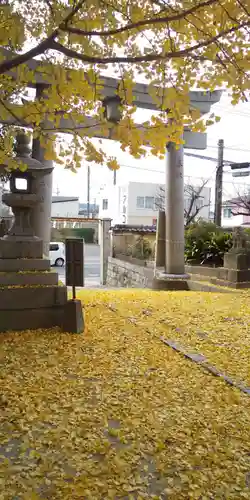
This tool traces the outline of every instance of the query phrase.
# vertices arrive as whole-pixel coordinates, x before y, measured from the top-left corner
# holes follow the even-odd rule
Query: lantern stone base
[[[22,239],[15,237],[2,237],[0,243],[0,259],[18,259],[22,258],[37,259],[41,258],[43,254],[43,243],[41,239],[35,238],[22,238]]]
[[[19,330],[59,327],[63,327],[64,314],[64,310],[67,303],[67,287],[58,285],[58,274],[55,272],[51,272],[50,261],[42,258],[43,252],[43,247],[42,240],[33,236],[29,237],[25,236],[20,237],[8,235],[0,239],[0,331],[3,332],[10,330]]]
[[[17,272],[0,272],[0,287],[4,285],[5,286],[23,286],[36,285],[40,286],[49,285],[58,285],[58,275],[56,272],[44,271],[46,272],[23,271]]]
[[[0,287],[0,331],[3,332],[11,330],[19,330],[46,328],[59,327],[63,326],[64,313],[67,300],[67,288],[63,286],[54,285],[56,286],[30,286]]]
[[[63,323],[64,313],[64,307],[54,306],[55,307],[34,309],[19,311],[21,310],[1,310],[0,312],[2,316],[0,319],[0,332],[15,331],[20,331],[40,329],[47,329],[55,327],[61,328]]]
[[[6,258],[7,259],[1,259],[0,257],[0,272],[13,272],[22,270],[23,271],[50,271],[50,261],[47,259],[39,258],[35,259],[25,258],[10,259]]]

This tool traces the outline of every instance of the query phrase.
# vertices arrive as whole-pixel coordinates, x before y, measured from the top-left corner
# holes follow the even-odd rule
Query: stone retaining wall
[[[107,285],[113,287],[152,288],[154,275],[154,270],[153,263],[149,261],[140,261],[137,259],[132,259],[131,257],[121,256],[118,260],[118,258],[109,257],[108,262]],[[208,282],[212,284],[232,288],[250,288],[250,269],[243,270],[235,269],[229,269],[222,267],[196,266],[187,265],[185,268],[186,273],[196,282]]]
[[[206,280],[213,284],[217,285],[230,287],[235,288],[250,288],[250,269],[244,268],[246,269],[235,268],[231,265],[227,267],[221,267],[197,266],[187,265],[184,270],[192,277],[197,281],[201,281]]]
[[[111,287],[118,287],[141,288],[151,288],[153,279],[154,271],[152,267],[146,267],[111,257],[109,257],[108,262],[107,285]]]

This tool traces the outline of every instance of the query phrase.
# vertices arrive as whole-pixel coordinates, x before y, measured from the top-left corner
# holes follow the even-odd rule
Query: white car
[[[49,253],[50,259],[50,265],[52,266],[56,266],[60,267],[64,266],[65,262],[65,247],[64,243],[60,242],[51,242],[50,245]]]

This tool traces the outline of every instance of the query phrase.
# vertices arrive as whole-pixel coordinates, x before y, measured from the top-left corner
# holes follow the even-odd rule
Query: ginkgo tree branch
[[[26,126],[28,127],[28,125],[25,121],[25,119],[20,119],[8,105],[1,99],[0,100],[0,105],[2,105],[5,110],[9,113],[16,122],[16,123],[20,125],[21,127]]]
[[[54,15],[54,11],[52,5],[51,6],[50,0],[44,0],[50,11],[52,15],[53,17]]]
[[[239,30],[250,26],[250,20],[243,22],[224,30],[212,37],[190,46],[185,49],[174,51],[148,54],[137,56],[121,56],[105,57],[91,56],[74,50],[63,45],[56,40],[61,30],[67,29],[68,24],[74,16],[81,8],[86,0],[80,0],[75,7],[62,22],[58,28],[53,31],[51,35],[41,42],[35,47],[23,54],[21,54],[9,60],[3,61],[0,65],[0,75],[5,73],[37,56],[44,54],[49,50],[54,50],[72,59],[77,59],[83,62],[92,64],[135,63],[142,63],[175,59],[183,57],[193,57],[199,59],[198,54],[192,54],[200,49],[208,47],[222,38]],[[218,0],[208,0],[206,1],[214,2]]]
[[[67,27],[61,29],[73,34],[85,36],[97,36],[104,37],[113,36],[134,29],[141,27],[150,26],[158,24],[164,24],[180,20],[187,16],[192,14],[202,8],[210,6],[218,2],[218,0],[206,0],[188,9],[180,12],[173,15],[160,17],[153,17],[149,19],[143,19],[139,21],[129,23],[122,27],[110,30],[105,30],[101,31],[95,30],[84,30],[71,26]]]
[[[51,44],[56,37],[58,36],[60,29],[66,28],[68,24],[72,19],[79,11],[82,7],[86,0],[80,0],[74,8],[70,12],[60,24],[59,27],[54,30],[51,35],[41,42],[35,47],[26,52],[15,57],[11,59],[3,61],[0,65],[0,75],[5,73],[13,69],[35,57],[36,57],[44,53],[51,48]]]
[[[74,59],[78,59],[86,63],[106,64],[123,63],[139,63],[176,59],[187,56],[192,55],[192,53],[200,49],[205,48],[211,45],[221,38],[225,36],[248,26],[250,26],[250,20],[222,31],[216,35],[206,40],[204,40],[185,49],[179,50],[172,52],[165,52],[149,54],[137,56],[121,56],[105,57],[91,56],[84,54],[82,54],[72,49],[65,47],[60,43],[52,39],[50,43],[50,48],[61,53],[70,58]],[[1,64],[0,66],[0,72],[1,70]]]

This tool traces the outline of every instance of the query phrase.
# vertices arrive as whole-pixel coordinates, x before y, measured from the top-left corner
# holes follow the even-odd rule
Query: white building
[[[165,186],[153,183],[133,182],[129,182],[125,185],[108,187],[103,189],[97,202],[99,205],[99,218],[111,218],[113,224],[144,225],[149,225],[156,224],[157,212],[164,203],[164,192]],[[188,210],[190,206],[192,193],[200,191],[199,196],[193,204],[192,210],[195,211],[198,207],[198,217],[209,220],[211,192],[211,188],[203,186],[202,190],[198,187],[192,186],[192,190],[186,185],[185,194],[185,210]]]
[[[78,217],[79,215],[79,198],[75,197],[74,197],[53,196],[52,199],[51,217]]]

